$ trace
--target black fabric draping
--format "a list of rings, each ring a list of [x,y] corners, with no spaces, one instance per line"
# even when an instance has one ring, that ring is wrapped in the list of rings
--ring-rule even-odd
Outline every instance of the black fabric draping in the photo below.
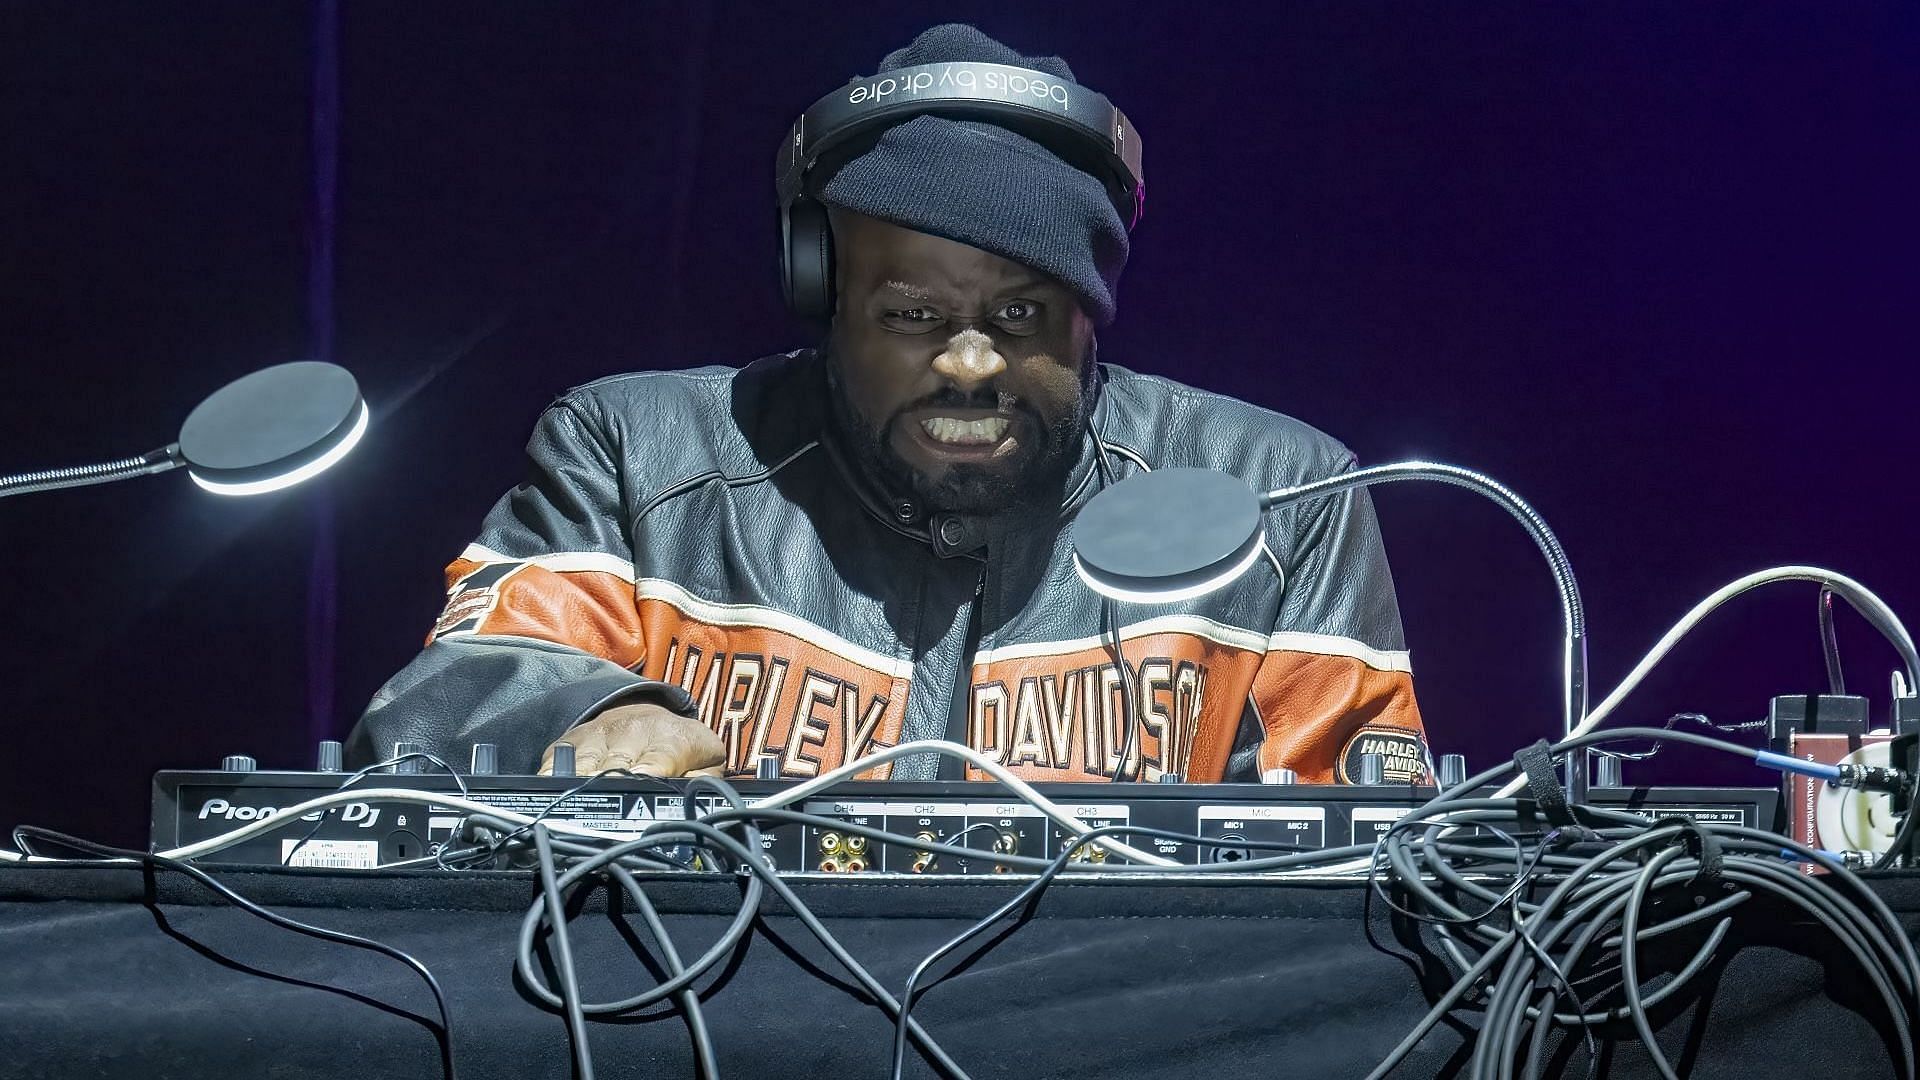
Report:
[[[1358,885],[1135,879],[1058,882],[1018,933],[916,1006],[916,1015],[974,1077],[1362,1077],[1428,1008],[1417,966],[1367,946]],[[0,868],[0,1078],[431,1077],[439,1074],[431,998],[416,973],[380,955],[290,935],[229,906],[182,877],[132,868]],[[529,875],[482,873],[346,874],[320,871],[224,869],[218,878],[247,897],[297,919],[379,940],[409,952],[433,971],[449,994],[461,1077],[568,1077],[570,1058],[562,1019],[534,1005],[512,976],[515,934],[535,888]],[[1874,1016],[1837,949],[1783,917],[1740,948],[1714,979],[1710,1002],[1663,1018],[1662,1044],[1698,1078],[1765,1075],[1890,1076],[1894,1070]],[[884,1077],[891,1027],[789,915],[776,908],[703,992],[724,1076]],[[886,985],[897,988],[919,959],[1007,897],[1013,881],[961,878],[911,882],[803,882],[799,894]],[[693,1059],[682,1018],[661,1009],[589,1027],[596,1063],[606,1076],[690,1077]],[[622,997],[650,979],[596,893],[572,925],[588,998]],[[738,902],[736,882],[677,878],[648,886],[685,958],[712,942]],[[1462,1062],[1463,1029],[1440,1028],[1396,1076],[1446,1076]],[[1884,878],[1874,885],[1912,932],[1920,925],[1920,875]],[[1606,1050],[1604,1076],[1646,1076],[1647,1060],[1626,1036]],[[1585,1075],[1584,1050],[1563,1058],[1566,1076]],[[908,1074],[931,1075],[917,1059]]]

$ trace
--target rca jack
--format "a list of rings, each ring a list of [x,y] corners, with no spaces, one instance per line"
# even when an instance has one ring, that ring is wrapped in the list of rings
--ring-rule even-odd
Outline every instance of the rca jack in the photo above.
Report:
[[[910,872],[917,874],[923,874],[929,872],[935,864],[936,857],[933,852],[925,850],[915,851],[915,856],[910,866]],[[915,840],[923,844],[931,844],[937,841],[935,834],[924,830],[916,834]]]
[[[1018,837],[1010,831],[1005,829],[998,829],[991,845],[992,853],[1001,855],[1018,853]],[[1004,874],[1011,872],[1011,867],[997,862],[992,869],[994,873]]]
[[[1105,848],[1094,843],[1087,843],[1075,848],[1069,858],[1069,862],[1087,864],[1105,864],[1108,860],[1108,852]]]

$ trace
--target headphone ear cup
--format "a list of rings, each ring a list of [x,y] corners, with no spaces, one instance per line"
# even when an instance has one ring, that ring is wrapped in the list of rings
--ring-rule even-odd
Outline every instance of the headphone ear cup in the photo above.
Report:
[[[817,322],[831,321],[834,305],[833,295],[834,275],[831,227],[824,205],[813,199],[802,197],[790,204],[783,215],[783,289],[788,308],[796,317]]]

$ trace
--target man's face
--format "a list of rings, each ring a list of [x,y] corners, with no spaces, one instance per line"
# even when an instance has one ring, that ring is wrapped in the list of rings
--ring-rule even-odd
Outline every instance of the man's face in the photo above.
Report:
[[[1093,400],[1092,326],[1072,293],[1038,271],[979,249],[856,214],[837,212],[833,216],[838,298],[829,351],[836,414],[853,449],[887,482],[913,490],[932,509],[991,514],[1055,492],[1077,455]]]

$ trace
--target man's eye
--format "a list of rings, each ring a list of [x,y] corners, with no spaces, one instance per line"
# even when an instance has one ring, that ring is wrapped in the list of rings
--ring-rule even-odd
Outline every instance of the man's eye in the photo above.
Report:
[[[889,310],[886,317],[906,322],[926,322],[935,320],[939,317],[927,308],[910,308],[912,309]]]
[[[1011,322],[1026,322],[1037,316],[1039,309],[1037,304],[1027,301],[1012,301],[1002,307],[999,314],[1000,319]]]

